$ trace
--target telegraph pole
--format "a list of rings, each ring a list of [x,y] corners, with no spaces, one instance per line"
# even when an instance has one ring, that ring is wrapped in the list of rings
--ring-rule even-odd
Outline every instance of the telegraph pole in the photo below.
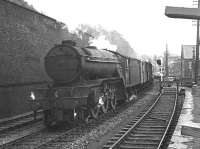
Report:
[[[197,31],[196,46],[196,54],[195,69],[195,80],[194,80],[197,85],[198,81],[198,74],[199,60],[199,18],[197,21]],[[198,0],[198,8],[200,8],[200,0]]]
[[[192,53],[193,51],[192,64],[192,78],[194,83],[195,81],[195,69],[196,65],[195,67],[196,61],[196,57],[195,56],[196,52],[195,48],[196,50],[196,46],[194,47],[193,48]]]
[[[165,68],[166,76],[167,78],[169,74],[168,65],[168,45],[166,43],[166,47],[165,60]]]
[[[184,55],[183,50],[183,44],[181,47],[181,86],[183,83],[183,60],[184,56],[183,53]]]

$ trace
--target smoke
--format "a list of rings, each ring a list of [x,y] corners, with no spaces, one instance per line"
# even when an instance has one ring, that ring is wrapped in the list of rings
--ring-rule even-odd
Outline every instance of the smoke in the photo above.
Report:
[[[87,24],[80,24],[73,30],[71,30],[65,26],[64,28],[67,28],[68,32],[68,36],[64,39],[69,39],[74,40],[77,44],[77,45],[81,47],[85,47],[89,45],[91,46],[95,46],[99,49],[106,49],[117,52],[123,55],[132,57],[136,57],[136,55],[134,51],[129,44],[123,37],[121,34],[116,31],[108,31],[99,25],[97,26],[91,26]]]
[[[90,43],[91,46],[95,46],[99,49],[107,49],[112,51],[116,51],[117,49],[117,45],[114,45],[109,42],[109,39],[108,41],[104,35],[100,35],[100,36],[94,39],[91,39],[90,41],[91,45]]]

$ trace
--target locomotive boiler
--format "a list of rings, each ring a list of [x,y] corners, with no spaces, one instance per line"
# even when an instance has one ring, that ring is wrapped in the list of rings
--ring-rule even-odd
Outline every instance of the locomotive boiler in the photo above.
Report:
[[[55,45],[47,54],[45,58],[45,67],[47,75],[54,81],[47,88],[39,89],[34,89],[31,93],[31,98],[35,100],[32,103],[40,106],[44,112],[44,121],[46,125],[50,126],[55,124],[60,121],[72,121],[76,120],[87,121],[91,118],[97,119],[101,113],[105,113],[110,110],[115,110],[117,106],[123,102],[128,100],[128,96],[143,86],[143,85],[152,80],[152,64],[128,57],[126,57],[116,52],[110,51],[106,49],[98,49],[92,46],[86,47],[78,47],[74,41],[64,41],[59,45]]]
[[[64,41],[63,40],[62,45],[57,45],[49,51],[49,52],[45,58],[45,66],[47,74],[58,84],[62,84],[80,82],[83,80],[93,80],[101,78],[107,78],[117,76],[117,64],[119,64],[119,62],[115,54],[114,54],[109,51],[104,50],[100,50],[95,47],[92,46],[83,48],[77,47],[75,46],[75,42],[69,41]]]

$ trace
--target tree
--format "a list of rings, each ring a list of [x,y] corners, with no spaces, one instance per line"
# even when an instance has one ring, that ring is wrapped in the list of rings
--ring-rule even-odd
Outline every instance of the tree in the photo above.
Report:
[[[29,9],[32,10],[36,11],[36,10],[33,6],[28,4],[26,1],[22,0],[9,0],[9,1],[24,7]]]

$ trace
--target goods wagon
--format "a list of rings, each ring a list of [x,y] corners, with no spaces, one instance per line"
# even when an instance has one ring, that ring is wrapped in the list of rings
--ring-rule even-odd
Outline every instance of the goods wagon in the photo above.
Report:
[[[140,67],[141,71],[141,84],[145,84],[143,83],[147,82],[147,68],[146,70],[147,66],[146,68],[147,63],[143,61],[141,61],[141,69]]]
[[[31,93],[32,104],[38,106],[33,106],[35,111],[38,108],[43,108],[45,117],[44,121],[47,126],[53,125],[60,121],[71,121],[75,120],[88,121],[89,118],[93,118],[97,119],[100,113],[105,113],[109,110],[114,110],[123,102],[128,101],[128,95],[152,80],[152,71],[149,63],[128,57],[126,57],[116,52],[110,51],[106,49],[98,49],[95,47],[78,47],[74,41],[64,41],[59,45],[55,45],[48,53],[45,58],[45,64],[46,72],[53,81],[53,83],[48,85],[48,87],[43,89],[34,89]]]
[[[151,80],[152,78],[152,64],[150,63],[145,64],[147,65],[147,70],[146,68],[147,74],[147,80]]]
[[[136,59],[133,59],[129,58],[129,69],[130,67],[129,72],[129,83],[128,85],[132,86],[136,86],[140,84],[141,84],[140,68],[140,61]]]

